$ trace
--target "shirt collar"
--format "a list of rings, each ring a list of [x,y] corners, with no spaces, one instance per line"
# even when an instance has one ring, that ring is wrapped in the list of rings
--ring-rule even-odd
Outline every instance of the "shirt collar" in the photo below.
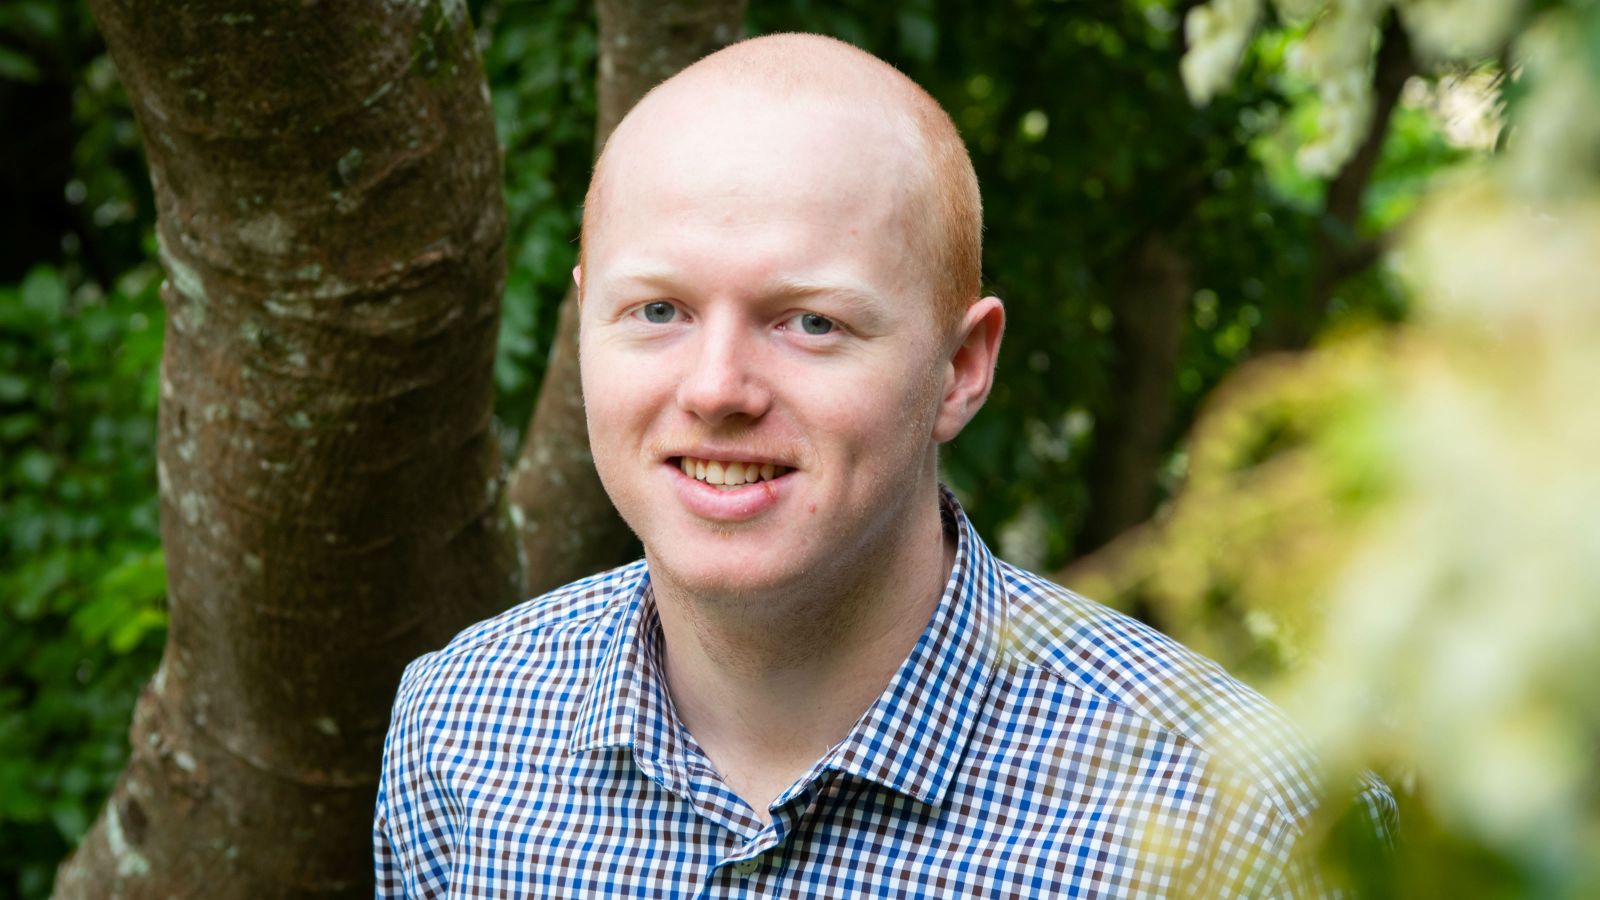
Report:
[[[942,803],[982,709],[999,653],[999,640],[1004,628],[1004,589],[1001,570],[948,489],[940,485],[941,512],[947,529],[956,539],[955,562],[929,624],[887,686],[847,735],[817,766],[868,780],[934,806]],[[653,644],[658,626],[647,574],[623,588],[613,638],[580,707],[570,746],[575,752],[635,745],[643,728],[659,736],[675,735],[679,728],[658,678]]]
[[[941,513],[957,539],[956,557],[942,595],[927,628],[883,692],[839,745],[824,760],[821,766],[852,774],[935,806],[942,803],[981,713],[999,654],[999,640],[1004,628],[1004,585],[999,566],[948,489],[941,485]]]
[[[612,620],[612,631],[605,654],[579,708],[570,747],[574,752],[581,752],[607,747],[629,746],[633,743],[637,715],[642,707],[652,707],[651,667],[647,664],[645,643],[639,636],[659,627],[650,598],[648,571],[642,567],[640,577],[618,588],[620,602]]]

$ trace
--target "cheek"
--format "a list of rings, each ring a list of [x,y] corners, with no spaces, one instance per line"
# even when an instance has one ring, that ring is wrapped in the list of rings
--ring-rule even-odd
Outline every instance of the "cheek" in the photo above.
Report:
[[[617,365],[603,349],[584,346],[580,352],[580,385],[584,412],[594,452],[597,457],[605,451],[611,450],[615,435],[626,421],[626,406],[628,399],[625,382],[619,375]]]
[[[855,464],[870,464],[870,468],[905,466],[908,459],[918,458],[930,442],[941,382],[924,367],[904,366],[877,367],[870,372],[862,372],[840,382],[811,380],[802,388],[813,414],[812,421],[841,442]]]

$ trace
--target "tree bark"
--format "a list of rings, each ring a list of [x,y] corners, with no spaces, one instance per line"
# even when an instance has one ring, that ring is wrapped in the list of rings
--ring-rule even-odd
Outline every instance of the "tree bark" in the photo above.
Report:
[[[189,897],[371,896],[371,808],[390,703],[403,664],[468,624],[516,601],[521,580],[491,423],[493,358],[504,269],[504,214],[499,156],[474,36],[463,4],[449,0],[385,4],[92,0],[91,5],[139,120],[155,192],[167,314],[159,415],[162,530],[169,575],[170,630],[163,662],[136,705],[131,760],[95,826],[57,874],[59,897]]]
[[[530,593],[535,595],[636,557],[637,543],[614,509],[599,480],[590,451],[580,385],[577,351],[578,307],[575,291],[569,291],[560,308],[557,332],[531,423],[511,480],[511,498],[519,513],[519,527]],[[649,90],[693,62],[741,37],[747,0],[676,0],[667,3],[644,0],[598,0],[599,54],[597,152],[628,110]]]
[[[1080,555],[1097,549],[1150,516],[1156,497],[1156,479],[1167,445],[1174,411],[1176,378],[1192,290],[1189,262],[1166,235],[1155,231],[1142,240],[1120,289],[1110,332],[1115,355],[1111,363],[1111,401],[1096,417],[1092,449],[1085,470],[1090,503],[1075,546]]]

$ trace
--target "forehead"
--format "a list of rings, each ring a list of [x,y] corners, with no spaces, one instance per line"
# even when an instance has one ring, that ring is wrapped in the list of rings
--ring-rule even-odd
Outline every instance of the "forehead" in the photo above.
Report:
[[[765,241],[782,245],[770,249],[817,253],[840,249],[906,255],[917,217],[914,211],[925,184],[917,134],[902,120],[862,102],[840,103],[827,98],[797,97],[777,98],[734,89],[719,88],[653,97],[622,125],[608,146],[593,196],[585,249],[586,263],[596,275],[618,252],[631,256],[661,243],[682,243],[698,237],[712,242],[736,240],[754,250]]]

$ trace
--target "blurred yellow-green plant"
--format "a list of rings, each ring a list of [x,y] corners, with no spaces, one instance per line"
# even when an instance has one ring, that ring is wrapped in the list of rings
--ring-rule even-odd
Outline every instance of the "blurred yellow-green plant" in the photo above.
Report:
[[[1600,896],[1600,365],[1600,3],[1286,2],[1273,5],[1274,28],[1297,29],[1289,63],[1322,80],[1320,129],[1299,162],[1314,169],[1339,165],[1350,151],[1343,132],[1364,127],[1375,35],[1392,8],[1417,51],[1435,66],[1467,67],[1498,59],[1513,80],[1502,151],[1437,182],[1388,258],[1413,298],[1407,324],[1336,335],[1305,355],[1257,360],[1220,389],[1190,440],[1185,484],[1161,521],[1109,551],[1109,561],[1081,569],[1076,587],[1153,610],[1179,636],[1266,682],[1322,750],[1335,780],[1373,766],[1402,793],[1402,840],[1396,864],[1375,875],[1379,892],[1399,896]],[[1260,2],[1217,0],[1191,14],[1185,77],[1197,100],[1223,91],[1239,51],[1264,17]]]

